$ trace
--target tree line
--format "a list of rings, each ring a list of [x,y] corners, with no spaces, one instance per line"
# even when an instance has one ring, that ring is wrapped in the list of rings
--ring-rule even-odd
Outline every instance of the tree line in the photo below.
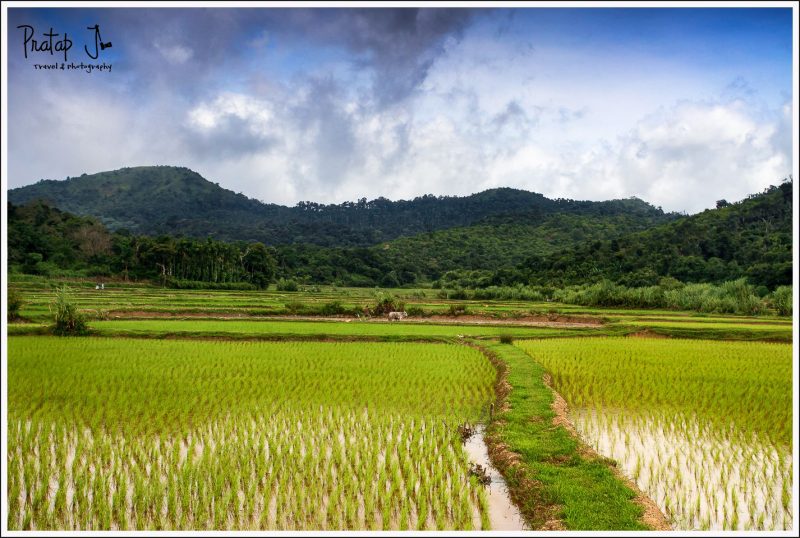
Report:
[[[415,235],[367,247],[328,247],[306,243],[269,246],[257,241],[226,241],[210,238],[134,234],[124,230],[112,232],[96,218],[75,216],[39,201],[8,206],[9,270],[32,274],[118,278],[137,281],[148,280],[167,286],[194,287],[264,288],[276,280],[363,287],[394,287],[428,285],[448,289],[485,289],[491,287],[530,286],[562,288],[608,281],[629,288],[656,286],[665,276],[683,282],[718,284],[743,278],[751,285],[769,290],[792,283],[792,183],[791,179],[742,201],[664,223],[651,213],[635,216],[639,205],[631,201],[631,213],[618,213],[618,207],[603,216],[595,205],[588,215],[558,214],[533,222],[507,215],[493,217],[475,225]]]

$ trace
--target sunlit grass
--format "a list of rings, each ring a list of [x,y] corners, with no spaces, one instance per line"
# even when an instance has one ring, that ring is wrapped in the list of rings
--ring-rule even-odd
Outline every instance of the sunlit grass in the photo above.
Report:
[[[465,346],[437,344],[165,341],[91,338],[12,337],[9,342],[9,522],[11,529],[326,529],[473,528],[475,511],[484,512],[479,490],[467,477],[468,464],[456,433],[456,423],[479,418],[492,398],[493,367],[479,352]]]
[[[619,460],[624,470],[654,499],[679,529],[785,529],[791,527],[792,375],[791,346],[783,344],[610,338],[585,338],[517,342],[524,350],[552,374],[554,386],[571,406],[576,426],[586,441],[604,455]]]

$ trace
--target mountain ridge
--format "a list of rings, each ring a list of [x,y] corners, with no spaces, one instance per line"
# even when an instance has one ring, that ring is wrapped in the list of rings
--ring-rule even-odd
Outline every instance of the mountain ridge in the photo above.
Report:
[[[526,285],[553,287],[590,284],[605,280],[631,287],[653,286],[670,276],[674,281],[719,283],[744,277],[763,292],[792,283],[792,225],[793,183],[790,179],[744,200],[659,224],[625,213],[612,215],[550,214],[540,222],[520,222],[512,216],[495,216],[468,227],[456,227],[399,238],[367,247],[339,246],[328,247],[304,243],[265,248],[263,244],[243,241],[228,242],[163,235],[152,237],[121,232],[111,233],[94,217],[78,217],[35,201],[21,206],[8,205],[8,271],[43,275],[72,274],[100,275],[156,281],[177,286],[264,285],[272,276],[308,283],[369,287],[380,286],[433,285],[450,288],[477,288]]]
[[[411,199],[394,201],[381,197],[369,201],[365,198],[340,204],[322,204],[303,200],[292,207],[260,201],[222,187],[185,167],[145,166],[88,174],[60,181],[46,180],[8,191],[8,200],[18,206],[38,199],[74,215],[95,217],[112,230],[126,229],[133,233],[156,235],[165,233],[225,240],[259,241],[271,245],[307,243],[323,246],[368,246],[421,233],[471,225],[484,221],[522,220],[530,224],[539,224],[555,213],[610,216],[628,214],[655,221],[673,220],[677,214],[669,214],[636,197],[598,202],[547,198],[542,194],[506,187],[491,189],[467,196],[436,196],[428,194]]]

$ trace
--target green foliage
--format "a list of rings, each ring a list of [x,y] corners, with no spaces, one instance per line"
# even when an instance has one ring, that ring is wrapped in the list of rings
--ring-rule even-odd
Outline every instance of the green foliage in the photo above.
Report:
[[[242,255],[242,263],[247,274],[246,279],[258,288],[263,289],[267,288],[275,275],[276,267],[276,262],[272,253],[261,243],[252,243],[247,246]]]
[[[343,286],[395,288],[430,282],[456,300],[465,300],[468,290],[483,290],[475,299],[549,300],[548,293],[531,292],[532,288],[559,288],[608,281],[627,288],[649,288],[665,281],[720,284],[745,277],[760,298],[779,286],[791,283],[791,181],[742,201],[688,217],[665,213],[640,201],[583,202],[553,199],[505,188],[463,198],[422,197],[408,202],[375,201],[326,206],[304,202],[293,208],[269,207],[230,192],[214,206],[204,180],[187,169],[128,169],[66,182],[47,182],[11,191],[11,200],[29,200],[34,194],[59,189],[85,213],[90,206],[118,231],[112,235],[97,220],[70,215],[35,201],[20,207],[9,204],[9,270],[51,276],[72,274],[105,275],[199,288],[182,282],[208,282],[223,287],[242,282],[263,290],[277,277],[280,291],[291,291],[298,282]],[[256,219],[227,228],[229,222],[216,218],[203,221],[192,208],[192,218],[177,215],[192,204],[182,199],[151,215],[143,206],[145,229],[130,226],[139,233],[156,231],[159,219],[171,220],[167,230],[186,233],[188,237],[134,235],[118,226],[122,217],[104,217],[112,198],[84,206],[87,185],[102,184],[105,191],[138,189],[134,179],[173,196],[175,189],[197,194],[201,208],[236,212],[237,218],[258,206],[262,216],[273,213],[271,222],[256,226]],[[135,206],[125,208],[125,215],[139,215]],[[708,303],[707,310],[729,308]],[[252,238],[277,245],[270,248]]]
[[[449,315],[454,316],[466,315],[468,313],[468,309],[467,305],[461,304],[450,304],[447,311]]]
[[[464,300],[468,298],[468,294],[466,290],[462,288],[459,288],[454,290],[448,291],[445,297],[450,300]]]
[[[294,292],[298,291],[298,285],[296,281],[292,279],[287,279],[281,278],[276,282],[276,287],[277,291],[290,292]]]
[[[111,258],[111,235],[96,219],[89,217],[78,217],[52,208],[40,202],[35,202],[26,206],[18,207],[8,204],[8,258],[9,268],[16,268],[26,273],[48,276],[55,276],[70,270],[85,269],[91,265],[101,267],[108,264]]]
[[[296,301],[292,301],[285,304],[285,308],[288,314],[295,315],[300,314],[303,310],[305,306],[302,302]]]
[[[793,290],[792,286],[779,286],[772,294],[769,298],[772,305],[776,310],[779,315],[786,316],[791,316],[793,312]]]
[[[422,317],[430,315],[430,313],[421,307],[417,306],[407,306],[405,310],[409,316],[418,317]]]
[[[85,316],[79,312],[69,289],[65,286],[56,290],[54,298],[50,305],[50,310],[54,320],[54,324],[52,328],[52,333],[61,336],[70,336],[83,335],[88,332],[88,328],[86,324]]]
[[[185,280],[170,278],[166,280],[166,286],[170,288],[192,290],[257,290],[257,286],[248,282],[213,282],[189,280]]]
[[[371,315],[376,316],[386,315],[390,312],[397,311],[403,311],[405,308],[405,302],[396,297],[390,293],[382,290],[375,293],[375,304],[369,309]]]
[[[605,279],[630,287],[644,287],[657,284],[661,277],[671,277],[684,282],[719,283],[746,277],[749,283],[773,289],[792,282],[792,201],[793,183],[790,179],[777,186],[772,186],[760,194],[751,195],[743,201],[656,226],[648,230],[619,237],[586,242],[574,248],[567,248],[546,258],[532,257],[520,267],[522,283],[574,284]]]
[[[337,315],[348,314],[352,312],[352,309],[345,308],[339,301],[331,301],[323,304],[320,309],[320,313],[323,315]]]
[[[503,300],[526,301],[542,301],[552,296],[552,290],[550,290],[517,284],[516,286],[491,286],[487,288],[477,289],[471,294],[471,298],[475,300]]]
[[[157,237],[133,236],[126,232],[111,234],[94,219],[77,217],[49,207],[38,201],[26,206],[16,207],[9,204],[9,265],[27,273],[52,276],[74,272],[80,272],[86,275],[107,275],[112,273],[126,279],[150,279],[166,286],[184,289],[264,289],[273,279],[276,272],[275,251],[259,243],[227,243],[209,238],[204,240],[161,236]]]
[[[23,298],[17,289],[9,287],[8,289],[7,302],[7,321],[12,322],[20,319],[20,310],[25,303]]]
[[[507,188],[493,189],[465,197],[424,195],[407,201],[392,201],[382,198],[327,205],[304,201],[293,207],[265,204],[220,187],[187,168],[168,166],[144,166],[90,174],[61,181],[44,180],[29,186],[8,190],[9,202],[23,204],[36,200],[49,200],[62,210],[81,215],[96,215],[113,230],[127,229],[135,233],[148,235],[179,234],[191,237],[215,237],[226,241],[255,240],[270,245],[293,244],[314,244],[324,246],[369,246],[400,237],[449,228],[469,226],[487,218],[498,217],[505,221],[542,221],[546,216],[567,214],[588,215],[633,215],[637,218],[663,218],[663,214],[654,207],[635,199],[604,202],[588,202],[560,199],[551,201],[540,194]]]
[[[499,338],[500,343],[505,344],[512,344],[513,342],[513,336],[509,334],[501,334]]]
[[[718,286],[710,284],[677,284],[672,281],[664,281],[666,288],[659,285],[635,288],[630,288],[605,280],[594,284],[570,287],[554,291],[552,297],[556,300],[564,303],[603,307],[660,308],[682,310],[691,310],[710,313],[729,313],[751,315],[764,314],[766,309],[764,302],[755,293],[754,287],[749,284],[742,278],[735,281],[724,282]]]

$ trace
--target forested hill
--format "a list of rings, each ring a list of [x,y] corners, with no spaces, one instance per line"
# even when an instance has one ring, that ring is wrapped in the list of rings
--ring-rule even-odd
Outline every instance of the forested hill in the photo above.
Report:
[[[37,202],[8,207],[8,271],[45,275],[91,275],[147,279],[177,286],[262,286],[278,277],[302,282],[351,286],[395,286],[436,282],[444,288],[471,288],[523,284],[549,287],[593,283],[605,279],[629,286],[651,286],[667,276],[685,282],[720,282],[746,277],[751,284],[772,289],[792,282],[792,183],[788,181],[735,204],[720,204],[719,208],[663,224],[628,214],[601,216],[551,214],[539,224],[530,224],[511,217],[491,216],[476,224],[402,238],[368,247],[326,247],[309,244],[281,245],[270,249],[257,242],[223,242],[208,238],[194,239],[163,235],[157,237],[110,231],[93,217],[77,217]]]
[[[520,282],[572,284],[597,281],[604,278],[630,286],[645,286],[655,284],[662,276],[670,276],[684,282],[719,282],[745,277],[752,283],[772,289],[779,285],[790,285],[792,281],[792,206],[793,184],[791,179],[733,204],[721,201],[716,208],[643,231],[614,238],[587,241],[546,256],[532,256],[517,269],[514,279]]]
[[[61,181],[43,180],[33,185],[9,190],[8,201],[16,205],[38,200],[76,215],[96,217],[111,230],[125,229],[135,234],[154,235],[165,234],[224,240],[260,241],[270,245],[293,244],[312,244],[324,246],[370,246],[400,237],[482,223],[486,224],[509,223],[539,225],[555,214],[605,218],[624,216],[648,226],[678,218],[635,198],[600,202],[549,199],[540,194],[508,188],[493,189],[465,197],[441,197],[426,195],[410,200],[393,201],[383,198],[331,205],[303,201],[293,207],[262,203],[221,187],[186,168],[157,166],[129,168],[71,178]]]

